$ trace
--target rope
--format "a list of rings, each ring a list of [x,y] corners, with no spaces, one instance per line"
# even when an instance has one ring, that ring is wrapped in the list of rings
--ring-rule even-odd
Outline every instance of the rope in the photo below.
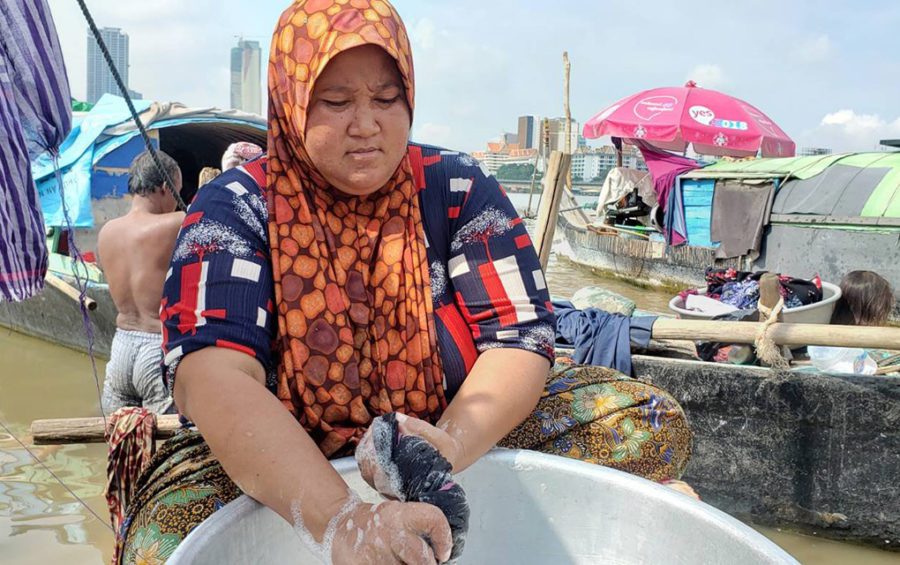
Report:
[[[83,269],[86,275],[88,270],[85,260],[76,243],[74,235],[74,229],[65,196],[64,184],[58,162],[59,154],[53,151],[52,156],[62,207],[63,215],[66,225],[66,232],[69,249],[69,254],[74,263],[73,272],[79,294],[79,306],[82,316],[82,324],[86,335],[88,350],[88,356],[91,362],[93,376],[99,402],[101,415],[106,426],[106,415],[103,409],[102,395],[94,350],[95,337],[91,320],[86,303],[87,293],[87,281],[82,279],[79,269]]]
[[[178,210],[185,211],[187,207],[180,195],[175,189],[175,184],[161,163],[144,125],[140,119],[129,94],[128,89],[115,65],[107,48],[84,0],[76,0],[83,14],[119,89],[125,101],[147,149],[154,163],[163,177],[178,206]]]
[[[101,523],[105,525],[111,532],[115,533],[110,523],[103,519],[80,497],[69,487],[43,462],[18,438],[2,420],[0,420],[0,425],[6,433],[10,437],[42,468],[78,502],[92,515]]]
[[[789,363],[783,355],[780,347],[775,344],[774,340],[771,336],[771,331],[773,326],[778,323],[778,317],[782,313],[784,306],[784,298],[780,297],[778,303],[771,309],[760,303],[758,308],[761,318],[765,318],[754,342],[758,358],[763,361],[766,365],[778,370],[785,370],[789,369]]]

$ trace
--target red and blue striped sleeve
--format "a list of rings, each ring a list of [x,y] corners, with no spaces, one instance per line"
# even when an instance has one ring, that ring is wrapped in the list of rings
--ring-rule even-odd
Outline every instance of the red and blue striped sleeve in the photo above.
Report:
[[[498,348],[516,348],[531,351],[553,360],[555,335],[555,319],[545,278],[531,240],[521,219],[501,186],[488,172],[464,155],[456,157],[457,163],[448,166],[450,197],[448,209],[450,236],[447,275],[453,288],[455,303],[469,327],[478,352]]]
[[[184,356],[207,347],[219,347],[235,350],[257,358],[266,370],[270,388],[274,386],[274,367],[272,347],[276,319],[273,309],[274,292],[267,234],[268,212],[260,187],[265,181],[263,164],[258,161],[225,173],[201,189],[189,209],[179,235],[165,284],[161,307],[165,372],[168,385],[172,388],[178,364]]]

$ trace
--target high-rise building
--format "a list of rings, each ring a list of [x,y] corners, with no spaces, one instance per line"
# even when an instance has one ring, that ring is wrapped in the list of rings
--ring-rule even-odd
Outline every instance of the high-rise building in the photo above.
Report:
[[[538,148],[540,144],[540,120],[535,116],[519,116],[518,123],[518,133],[517,137],[518,143],[521,149],[531,149]]]
[[[566,118],[554,118],[546,121],[547,130],[543,134],[543,140],[541,146],[543,154],[548,155],[553,151],[566,151]],[[581,134],[579,123],[575,120],[571,120],[570,144],[569,151],[574,154],[579,148],[586,147],[587,144],[585,139]]]
[[[108,93],[121,96],[122,94],[117,85],[96,40],[92,34],[88,31],[87,44],[87,101],[92,104],[96,103],[104,94]],[[100,30],[100,35],[110,54],[113,62],[127,88],[129,84],[129,37],[118,28],[104,28]]]
[[[261,76],[261,49],[258,41],[247,41],[240,39],[236,48],[232,48],[231,55],[231,104],[232,108],[259,115],[262,115]]]

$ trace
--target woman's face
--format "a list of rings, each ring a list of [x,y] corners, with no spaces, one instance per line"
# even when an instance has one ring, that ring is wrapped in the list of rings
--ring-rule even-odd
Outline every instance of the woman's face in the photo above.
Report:
[[[314,165],[330,184],[348,195],[363,196],[376,192],[390,180],[406,153],[411,119],[402,79],[395,62],[382,48],[375,46],[362,46],[341,53],[330,62],[316,82],[312,95],[307,118],[306,143],[307,152]]]

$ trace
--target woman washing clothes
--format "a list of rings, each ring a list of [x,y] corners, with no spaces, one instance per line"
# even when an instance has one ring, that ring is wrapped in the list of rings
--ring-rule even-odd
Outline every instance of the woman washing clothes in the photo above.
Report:
[[[464,154],[408,142],[415,107],[413,62],[404,25],[391,5],[382,0],[298,0],[282,15],[274,36],[269,67],[268,156],[226,172],[211,183],[219,189],[199,191],[180,233],[162,303],[166,373],[179,411],[197,427],[165,443],[142,474],[119,534],[118,557],[124,564],[151,558],[164,561],[195,526],[243,492],[268,506],[322,546],[323,559],[338,563],[434,563],[448,560],[453,542],[446,517],[431,504],[391,501],[374,507],[357,501],[327,460],[351,454],[376,417],[397,412],[401,433],[426,439],[458,474],[496,445],[536,449],[612,466],[659,481],[679,478],[690,455],[690,437],[681,408],[664,392],[606,369],[560,366],[547,377],[553,358],[554,322],[545,281],[526,230],[499,184]],[[377,473],[369,469],[365,478],[378,486]]]

